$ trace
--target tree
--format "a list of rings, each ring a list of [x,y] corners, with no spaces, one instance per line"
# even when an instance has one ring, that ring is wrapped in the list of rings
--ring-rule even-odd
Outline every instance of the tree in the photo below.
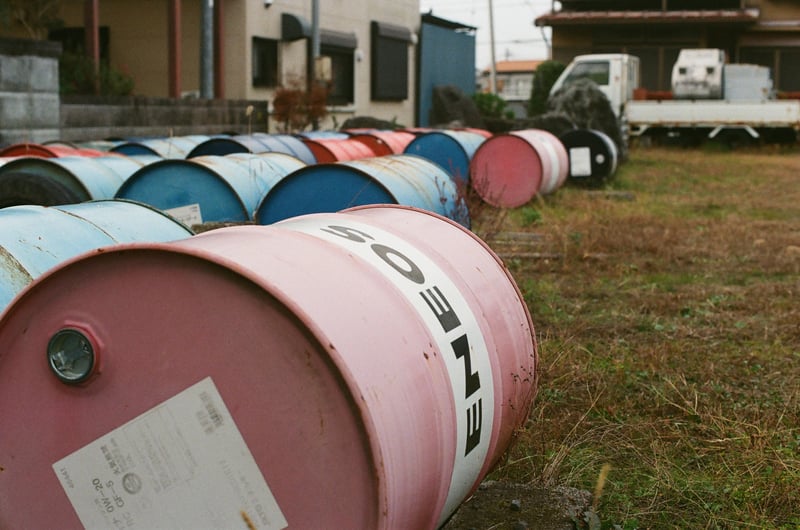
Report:
[[[547,102],[551,88],[559,76],[566,67],[563,63],[553,60],[541,62],[534,73],[533,83],[527,111],[529,117],[537,116],[547,111]]]
[[[46,38],[49,30],[61,26],[63,22],[60,17],[61,0],[1,0],[0,5],[0,19],[7,28],[17,25],[22,27],[31,39],[42,40]]]
[[[327,115],[327,98],[329,90],[327,86],[320,84],[315,84],[310,91],[304,88],[300,79],[292,79],[286,86],[282,86],[276,89],[273,101],[273,116],[281,125],[283,132],[296,132],[304,130],[310,125],[315,127],[318,122]]]

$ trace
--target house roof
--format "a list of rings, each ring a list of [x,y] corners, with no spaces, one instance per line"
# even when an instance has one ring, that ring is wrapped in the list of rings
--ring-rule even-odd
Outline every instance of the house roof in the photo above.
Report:
[[[496,73],[526,73],[535,71],[538,66],[545,61],[541,60],[510,60],[506,61],[497,61],[495,64],[495,69]],[[484,70],[485,73],[489,71],[488,68]]]
[[[608,24],[681,24],[692,23],[715,24],[753,24],[758,21],[760,14],[759,9],[720,9],[718,10],[671,10],[607,11],[566,11],[552,12],[536,18],[534,22],[536,26],[576,25],[591,24],[600,22]]]
[[[441,27],[458,31],[462,31],[473,32],[477,30],[477,27],[468,25],[458,22],[441,18],[433,15],[432,10],[427,13],[422,13],[421,18],[422,22],[425,23]]]

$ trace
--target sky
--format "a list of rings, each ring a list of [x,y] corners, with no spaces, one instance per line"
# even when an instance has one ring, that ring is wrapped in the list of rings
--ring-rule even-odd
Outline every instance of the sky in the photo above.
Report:
[[[494,33],[495,39],[495,60],[541,60],[549,58],[550,29],[534,26],[534,19],[552,10],[554,0],[492,0]],[[476,27],[476,68],[480,70],[487,69],[491,63],[491,34],[489,20],[489,0],[420,0],[420,11],[426,13],[432,9],[432,14],[438,17]]]

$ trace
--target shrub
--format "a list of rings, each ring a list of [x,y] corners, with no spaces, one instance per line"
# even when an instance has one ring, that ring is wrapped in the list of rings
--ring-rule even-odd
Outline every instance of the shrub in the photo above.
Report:
[[[472,97],[482,117],[487,118],[500,118],[513,119],[514,116],[513,111],[506,109],[507,102],[496,94],[490,93],[475,93]]]
[[[131,77],[102,62],[97,72],[91,59],[84,55],[64,52],[59,61],[59,77],[61,94],[121,96],[129,95],[133,92],[134,82]]]
[[[547,109],[547,103],[550,91],[553,85],[566,66],[561,62],[552,60],[548,60],[541,63],[537,68],[534,74],[533,83],[527,111],[529,117],[537,116],[544,113]]]

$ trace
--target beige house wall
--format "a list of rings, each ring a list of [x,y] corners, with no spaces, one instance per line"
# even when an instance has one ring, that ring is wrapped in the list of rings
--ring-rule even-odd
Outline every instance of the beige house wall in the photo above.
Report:
[[[354,103],[343,107],[331,108],[331,117],[323,126],[330,127],[352,116],[371,116],[408,125],[414,125],[416,74],[416,36],[420,23],[419,0],[320,0],[320,28],[355,34],[358,43],[354,55]],[[273,0],[267,8],[264,0],[215,0],[224,2],[224,69],[222,76],[226,99],[271,100],[275,90],[253,87],[251,70],[252,58],[252,36],[278,40],[279,84],[304,83],[308,40],[304,39],[291,42],[281,41],[281,14],[286,13],[296,15],[311,23],[311,0]],[[169,94],[168,0],[99,0],[99,22],[110,29],[109,62],[112,67],[131,76],[135,80],[134,95],[164,97]],[[408,98],[403,101],[372,101],[370,95],[371,21],[376,21],[406,27],[414,36],[408,46]],[[180,79],[182,94],[188,96],[200,93],[201,0],[181,0],[182,48]],[[66,27],[83,27],[85,0],[62,0],[60,15]]]

